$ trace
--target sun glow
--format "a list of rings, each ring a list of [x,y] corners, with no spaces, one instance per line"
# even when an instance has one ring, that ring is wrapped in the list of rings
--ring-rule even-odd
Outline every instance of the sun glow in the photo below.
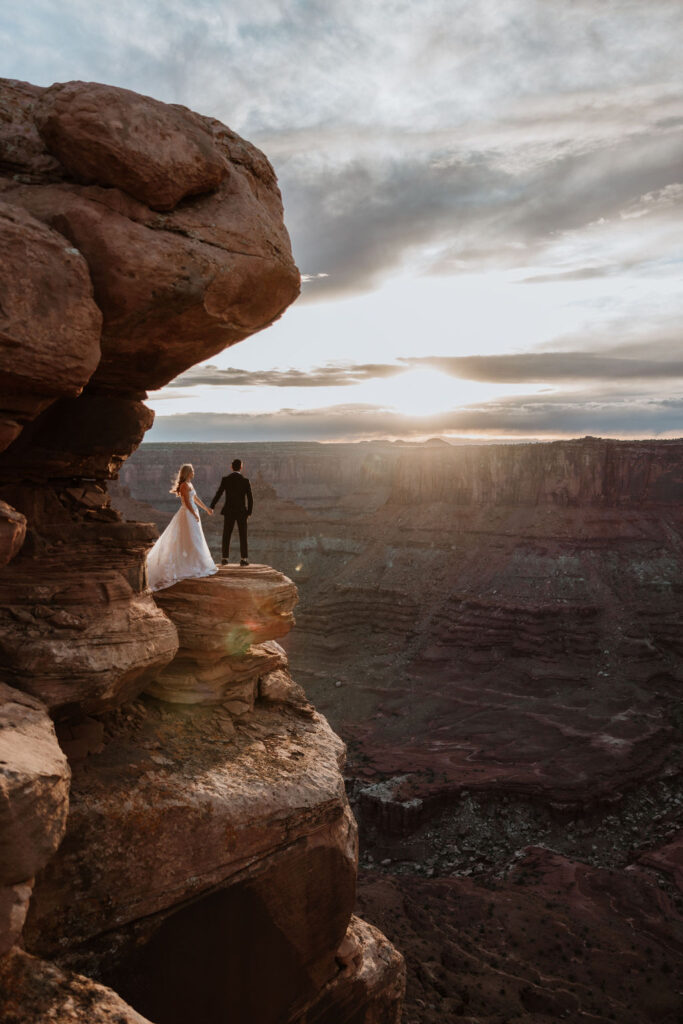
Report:
[[[537,390],[537,388],[522,388],[518,385],[478,382],[457,378],[434,369],[414,369],[386,379],[373,381],[358,387],[358,396],[363,389],[362,401],[370,399],[388,409],[392,409],[408,417],[425,417],[450,411],[481,401],[485,401],[526,390]]]

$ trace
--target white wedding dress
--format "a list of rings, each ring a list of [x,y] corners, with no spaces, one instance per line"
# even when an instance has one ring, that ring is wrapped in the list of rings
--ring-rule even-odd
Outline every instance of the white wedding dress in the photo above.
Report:
[[[215,574],[218,570],[205,539],[200,521],[194,518],[181,499],[181,507],[155,543],[147,557],[148,585],[152,591],[164,589],[183,579],[203,577]],[[194,487],[189,483],[189,500],[196,509]]]

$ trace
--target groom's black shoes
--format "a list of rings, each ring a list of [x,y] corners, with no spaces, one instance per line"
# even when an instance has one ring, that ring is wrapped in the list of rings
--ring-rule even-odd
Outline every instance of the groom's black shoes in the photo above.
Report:
[[[242,558],[240,562],[240,566],[248,566],[249,564],[248,560],[244,558]]]
[[[221,563],[222,565],[226,565],[229,564],[229,559],[227,558],[222,558]]]

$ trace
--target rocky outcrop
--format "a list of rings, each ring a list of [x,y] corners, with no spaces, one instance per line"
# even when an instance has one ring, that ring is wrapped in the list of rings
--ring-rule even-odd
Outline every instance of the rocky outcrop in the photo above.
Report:
[[[195,446],[191,453],[199,487],[208,495],[234,454],[244,457],[256,500],[250,538],[255,557],[281,566],[300,586],[296,632],[284,641],[296,676],[342,734],[353,739],[353,772],[374,782],[408,775],[393,804],[381,803],[381,812],[403,821],[402,804],[425,798],[424,811],[466,788],[523,795],[545,802],[585,806],[612,799],[647,780],[664,776],[677,762],[676,704],[681,668],[683,624],[677,592],[683,569],[683,441],[621,442],[590,439],[544,445],[443,446],[270,444]],[[120,480],[132,498],[155,502],[160,524],[168,513],[162,486],[179,454],[173,445],[144,445],[126,466]],[[216,553],[221,541],[213,521],[206,528]]]
[[[113,1021],[212,1024],[228,1015],[236,1022],[368,1021],[395,1024],[400,1013],[402,960],[381,935],[352,919],[357,859],[356,830],[341,776],[344,747],[289,675],[285,651],[275,642],[291,628],[297,588],[283,575],[261,565],[180,584],[154,598],[146,586],[145,555],[157,532],[150,523],[125,522],[110,503],[107,486],[153,422],[143,394],[197,361],[273,322],[299,290],[274,173],[263,155],[215,120],[110,86],[75,82],[44,88],[0,82],[0,229],[11,261],[0,299],[7,324],[0,334],[0,523],[0,699],[0,1015],[4,1021]]]
[[[5,1024],[45,1024],[48,1020],[61,1024],[132,1024],[151,1024],[148,1020],[136,1012],[112,991],[88,978],[66,971],[31,956],[16,948],[11,954],[0,961],[0,1004]]]
[[[95,83],[72,82],[54,85],[43,93],[36,110],[36,125],[46,147],[75,180],[118,188],[156,210],[172,211],[184,197],[215,191],[229,169],[199,117],[186,109],[168,105],[130,91],[115,89]],[[121,124],[130,124],[131,128],[124,136],[121,131]]]
[[[91,384],[91,391],[113,390],[127,394],[161,386],[182,370],[273,322],[298,295],[299,276],[292,259],[274,172],[264,155],[217,121],[121,89],[90,83],[66,83],[39,91],[22,83],[7,83],[2,100],[5,110],[4,140],[12,173],[0,185],[2,197],[57,230],[85,257],[93,282],[95,299],[103,316],[102,357]],[[36,155],[42,138],[43,160]]]
[[[292,870],[292,906],[280,914],[318,913],[314,905],[324,899],[330,903],[318,926],[340,933],[309,954],[332,957],[346,930],[354,899],[356,840],[355,822],[350,816],[339,769],[344,747],[321,716],[305,717],[259,706],[246,718],[235,720],[225,708],[182,707],[143,699],[104,719],[106,742],[102,753],[74,764],[68,830],[60,849],[37,881],[25,936],[28,949],[40,955],[54,955],[67,944],[72,948],[102,933],[177,908],[220,887]],[[312,859],[330,860],[327,868],[312,872],[307,885],[319,888],[308,911],[297,905],[298,872],[279,865],[306,861],[310,849]],[[298,944],[312,940],[304,925]],[[275,885],[269,899],[284,900]],[[97,863],[95,876],[87,865]]]
[[[6,503],[0,501],[0,567],[6,565],[19,551],[24,541],[26,532],[26,518]]]
[[[58,847],[65,830],[68,808],[70,771],[65,757],[58,745],[53,726],[43,705],[33,698],[0,683],[0,958],[20,938],[28,908],[34,877]]]
[[[0,411],[0,450],[6,448],[19,434],[23,425],[33,419],[56,398],[78,395],[99,363],[102,316],[93,299],[93,290],[86,261],[64,236],[41,223],[20,206],[2,200],[0,204],[0,243],[3,253],[3,272],[0,281],[0,307],[4,313],[0,333],[0,385],[2,389],[2,407]]]
[[[297,589],[288,578],[267,566],[253,564],[248,567],[222,566],[215,576],[182,581],[157,593],[156,601],[178,628],[180,646],[176,657],[146,689],[151,695],[173,703],[216,703],[229,701],[232,712],[252,710],[260,678],[287,665],[282,647],[271,642],[286,635],[293,624],[292,610],[297,600]]]
[[[374,930],[350,919],[354,903],[357,855],[356,826],[347,801],[342,775],[345,748],[289,676],[284,651],[271,640],[251,647],[249,698],[242,707],[232,685],[233,665],[220,649],[217,676],[227,673],[229,685],[207,702],[201,660],[185,679],[185,691],[170,702],[143,696],[99,718],[103,741],[91,755],[74,761],[68,831],[59,850],[37,879],[23,938],[28,951],[105,982],[150,1019],[173,1023],[190,1017],[209,1022],[220,1019],[228,1000],[235,1020],[270,1022],[398,1021],[404,971],[400,955]],[[218,575],[168,588],[166,610],[177,615],[180,637],[228,638],[233,632],[248,644],[247,622],[255,639],[290,629],[296,592],[289,579],[257,565],[250,574],[226,566]],[[271,644],[278,667],[252,653]],[[203,605],[214,591],[210,636]],[[201,584],[193,620],[189,586]],[[255,982],[268,962],[268,987]],[[200,701],[191,697],[193,679],[201,694]],[[182,645],[177,660],[188,665]]]
[[[40,696],[58,716],[102,710],[135,695],[176,654],[177,632],[145,592],[144,557],[153,535],[143,527],[123,523],[110,505],[105,485],[140,441],[154,418],[141,400],[147,387],[155,387],[198,360],[271,323],[297,295],[300,280],[291,256],[276,179],[265,157],[217,121],[124,90],[88,83],[64,83],[45,90],[24,83],[1,81],[0,86],[0,230],[9,262],[0,297],[7,321],[0,337],[0,374],[6,399],[0,410],[0,444],[7,448],[0,459],[0,492],[5,562],[20,554],[21,564],[0,572],[0,632],[7,681]],[[22,546],[22,515],[28,524]]]

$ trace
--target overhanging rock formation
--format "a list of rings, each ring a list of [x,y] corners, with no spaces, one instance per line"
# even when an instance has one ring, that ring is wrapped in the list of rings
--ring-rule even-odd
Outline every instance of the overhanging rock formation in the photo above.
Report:
[[[378,931],[351,917],[356,875],[356,826],[347,804],[340,768],[344,747],[289,676],[285,654],[276,642],[292,626],[296,591],[290,580],[264,566],[180,584],[154,599],[146,586],[144,558],[156,532],[149,524],[125,522],[109,503],[106,486],[152,424],[144,389],[159,387],[187,367],[271,324],[299,294],[299,274],[292,260],[276,178],[265,156],[219,122],[124,90],[77,82],[41,88],[7,80],[0,83],[0,239],[8,256],[0,283],[0,600],[3,735],[11,741],[0,766],[0,783],[10,822],[20,815],[25,830],[4,830],[0,900],[0,1010],[18,1020],[110,1020],[176,1022],[250,1021],[391,1024],[398,1020],[404,983],[402,959]]]

